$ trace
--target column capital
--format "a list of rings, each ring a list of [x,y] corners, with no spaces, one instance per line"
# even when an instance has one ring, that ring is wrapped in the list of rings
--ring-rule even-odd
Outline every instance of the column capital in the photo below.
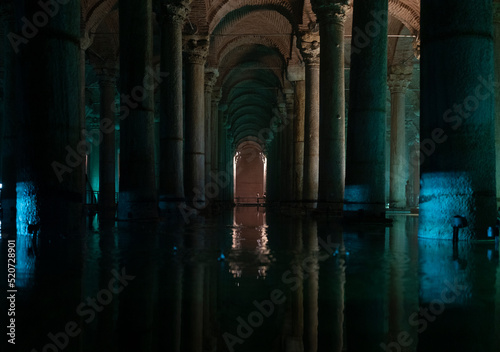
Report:
[[[206,68],[205,71],[205,92],[208,93],[212,93],[214,87],[216,82],[219,75],[219,71],[217,69],[213,68]]]
[[[324,24],[333,23],[339,23],[343,24],[345,22],[347,10],[351,7],[352,0],[336,0],[332,1],[324,0],[312,0],[311,3],[313,9],[320,23],[326,23]]]
[[[304,33],[298,42],[298,45],[304,61],[308,66],[319,66],[320,62],[320,48],[319,35],[314,34],[310,33]]]
[[[412,79],[413,67],[408,65],[394,65],[389,68],[388,81],[388,85],[391,93],[405,93]]]
[[[420,60],[420,45],[421,47],[420,32],[415,38],[413,42],[413,45],[414,55],[416,59]]]
[[[159,22],[173,22],[182,25],[188,16],[190,12],[190,7],[192,0],[158,0],[157,4],[159,8],[159,12],[158,16]]]
[[[221,89],[217,89],[212,91],[211,100],[211,102],[213,106],[217,106],[219,103],[221,99],[222,95]]]
[[[184,56],[187,62],[193,64],[199,64],[204,65],[208,55],[209,45],[209,40],[208,36],[191,35],[189,36],[185,36],[185,39],[183,47]]]

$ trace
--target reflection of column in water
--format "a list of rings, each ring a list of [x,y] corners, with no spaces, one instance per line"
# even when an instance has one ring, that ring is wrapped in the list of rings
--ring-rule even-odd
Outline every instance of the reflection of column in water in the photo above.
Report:
[[[304,259],[300,268],[304,274],[304,284],[305,288],[304,297],[304,347],[307,352],[316,352],[318,347],[318,278],[319,270],[317,254],[318,249],[317,224],[314,220],[308,220],[303,223],[304,243],[305,250],[304,253]]]
[[[149,224],[120,222],[118,226],[120,246],[124,254],[118,273],[123,272],[134,277],[118,295],[119,303],[119,312],[117,325],[119,334],[119,351],[128,350],[151,350],[153,343],[153,335],[156,325],[154,319],[158,299],[157,292],[157,281],[158,276],[157,267],[153,253],[157,248],[157,232],[156,223]]]
[[[495,306],[495,338],[494,345],[496,346],[500,346],[500,267],[497,262],[496,274],[495,293],[495,302],[494,300]]]
[[[290,316],[290,330],[287,337],[285,350],[288,352],[303,352],[304,350],[303,338],[304,322],[303,297],[303,274],[300,270],[296,273],[292,273],[294,281],[291,287],[290,300],[291,313]],[[299,218],[293,225],[293,229],[291,232],[289,247],[292,252],[292,267],[300,267],[300,255],[303,249],[302,232],[302,219]]]
[[[202,249],[204,245],[204,231],[199,223],[194,225],[186,229],[185,238],[185,244],[186,250],[190,251],[187,264],[185,264],[183,289],[182,316],[182,329],[181,352],[201,352],[203,345],[203,313],[204,291],[203,282],[204,284],[204,267],[199,257],[197,258],[196,252]]]
[[[406,217],[395,217],[393,224],[389,231],[388,248],[386,248],[389,262],[388,319],[388,332],[387,343],[397,342],[399,333],[403,331],[409,334],[413,342],[405,351],[414,351],[416,348],[416,340],[418,335],[416,330],[417,326],[410,326],[408,322],[408,318],[413,312],[418,311],[418,306],[411,306],[410,310],[405,310],[406,304],[411,298],[407,295],[416,293],[407,287],[409,282],[406,278],[416,279],[415,274],[411,269],[408,235],[406,231],[406,226],[407,220],[412,220]]]
[[[160,338],[160,343],[165,351],[177,352],[181,351],[182,294],[182,287],[184,266],[181,259],[184,252],[183,236],[184,234],[184,222],[180,220],[179,224],[175,224],[175,229],[173,232],[169,223],[169,235],[173,240],[169,247],[172,245],[176,247],[171,249],[172,253],[165,266],[160,268],[159,273],[160,280],[159,281],[159,309],[160,315],[159,326],[160,337],[165,332],[165,338]]]
[[[343,241],[342,226],[338,224],[325,224],[319,228],[321,234],[327,234],[331,239],[326,242],[339,243],[338,252],[335,256],[332,255],[327,259],[321,261],[319,280],[319,346],[330,346],[328,351],[335,352],[342,352],[343,344],[344,300],[345,270],[345,257],[346,253]],[[328,254],[324,249],[321,253],[322,258]]]
[[[217,274],[216,269],[218,268],[217,261],[213,260],[210,264],[206,265],[204,272],[204,294],[203,317],[204,323],[203,332],[204,350],[209,351],[217,351],[217,336],[221,336],[218,332],[218,326],[216,314],[217,314]],[[204,248],[210,253],[216,253],[218,249],[217,243],[217,239],[214,233],[208,233],[205,237],[205,243]]]
[[[108,288],[109,284],[114,277],[112,273],[113,269],[121,273],[121,269],[117,260],[116,252],[118,237],[113,225],[100,226],[99,246],[100,252],[100,257],[98,262],[99,278],[99,289]],[[97,337],[95,341],[98,347],[96,350],[109,351],[115,351],[115,341],[110,337],[115,330],[119,309],[119,303],[120,295],[113,295],[112,301],[96,316],[98,320],[97,329]]]

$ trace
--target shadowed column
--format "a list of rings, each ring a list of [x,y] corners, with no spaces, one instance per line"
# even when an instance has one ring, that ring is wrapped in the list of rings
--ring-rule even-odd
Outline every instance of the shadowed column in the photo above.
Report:
[[[361,210],[372,216],[384,216],[385,212],[385,138],[386,116],[387,62],[388,0],[358,0],[354,2],[353,17],[353,32],[351,50],[351,60],[349,102],[349,114],[346,167],[345,210],[355,212]]]
[[[116,79],[114,70],[101,70],[99,81],[101,97],[101,110],[100,123],[102,134],[102,140],[99,147],[100,154],[99,177],[99,210],[101,219],[114,219],[116,210],[115,195],[115,120],[113,109],[115,102]]]
[[[305,112],[304,135],[304,161],[303,184],[303,200],[306,206],[315,209],[318,195],[318,180],[319,176],[318,172],[319,162],[319,94],[320,46],[318,35],[307,34],[302,37],[301,48],[301,52],[306,65],[305,74]]]
[[[295,81],[295,100],[294,104],[295,110],[295,118],[293,122],[294,144],[294,196],[295,194],[294,200],[298,202],[302,201],[303,197],[303,183],[304,161],[304,125],[305,103],[305,80]]]
[[[121,103],[120,109],[123,113],[120,117],[120,190],[118,208],[118,219],[123,220],[150,219],[158,216],[155,174],[154,137],[154,90],[156,83],[155,72],[152,68],[152,27],[151,23],[152,9],[151,0],[138,2],[130,0],[124,0],[119,2],[120,18],[120,81]]]
[[[184,202],[184,152],[183,148],[184,136],[183,100],[182,95],[182,26],[189,12],[190,0],[174,2],[170,1],[162,2],[162,14],[160,22],[161,30],[161,46],[160,69],[169,75],[160,84],[160,161],[159,204],[162,211],[167,209],[176,203]]]
[[[3,38],[1,54],[3,57],[3,64],[4,74],[3,81],[4,85],[0,89],[3,89],[3,103],[2,136],[2,180],[1,201],[3,214],[2,219],[2,232],[4,235],[10,232],[14,236],[16,223],[16,150],[15,146],[17,122],[15,91],[15,53],[14,49],[9,42],[6,35]],[[14,7],[12,3],[3,3],[0,8],[2,21],[0,25],[3,26],[4,33],[9,33],[14,31]]]
[[[460,231],[460,239],[470,239],[486,237],[488,227],[495,224],[496,208],[494,121],[494,89],[498,83],[494,83],[492,8],[491,1],[436,1],[423,0],[421,6],[422,13],[421,52],[421,180],[419,237],[452,238],[452,219],[456,214],[467,218],[468,226]],[[446,13],[447,20],[443,24],[441,13]]]
[[[210,174],[212,163],[212,159],[214,156],[212,153],[212,145],[216,139],[212,134],[213,129],[212,128],[213,119],[212,112],[213,112],[212,105],[212,99],[213,89],[219,75],[218,70],[213,68],[209,68],[205,70],[205,142],[205,187],[211,183],[211,179]],[[207,195],[205,196],[211,200],[214,198],[214,189],[206,189]]]
[[[317,15],[320,25],[320,34],[322,46],[321,50],[320,85],[320,105],[319,174],[319,190],[318,199],[321,206],[330,207],[335,211],[341,211],[343,207],[345,180],[345,95],[344,72],[344,31],[345,13],[349,6],[349,0],[335,1],[316,0],[312,2],[313,8]]]
[[[40,224],[42,229],[54,230],[66,235],[74,231],[79,231],[82,223],[82,208],[84,189],[84,159],[89,147],[81,133],[82,125],[79,102],[80,98],[80,1],[71,1],[60,7],[57,15],[50,17],[45,15],[46,25],[38,29],[38,33],[28,41],[17,41],[13,45],[16,55],[16,93],[14,97],[16,103],[15,114],[19,119],[19,131],[16,155],[17,169],[17,220],[19,233],[26,233],[28,224]],[[16,35],[22,36],[22,19],[32,19],[34,15],[42,13],[37,2],[27,1],[16,1],[18,27],[15,31]]]

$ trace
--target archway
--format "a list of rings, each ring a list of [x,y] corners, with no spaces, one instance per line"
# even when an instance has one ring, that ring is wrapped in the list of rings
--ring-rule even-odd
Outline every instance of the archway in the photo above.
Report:
[[[238,146],[234,158],[234,200],[236,204],[260,204],[265,202],[267,163],[267,159],[262,149],[261,145],[253,141],[245,141]]]

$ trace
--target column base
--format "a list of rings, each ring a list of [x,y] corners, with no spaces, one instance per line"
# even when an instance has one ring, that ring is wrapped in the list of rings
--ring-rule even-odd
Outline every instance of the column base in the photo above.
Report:
[[[146,220],[158,220],[158,206],[157,202],[149,199],[143,199],[145,200],[138,199],[138,197],[127,192],[120,192],[119,196],[119,200],[117,208],[117,216],[118,220],[123,221]]]

